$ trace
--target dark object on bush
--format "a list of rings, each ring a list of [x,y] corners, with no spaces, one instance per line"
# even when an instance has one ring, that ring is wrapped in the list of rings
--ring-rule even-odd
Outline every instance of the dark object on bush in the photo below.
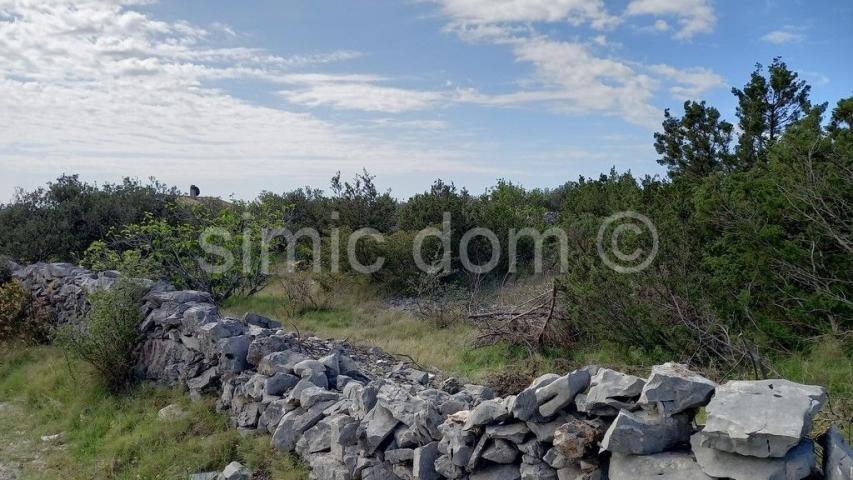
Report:
[[[120,391],[130,383],[133,363],[133,351],[139,336],[138,326],[142,319],[140,307],[146,289],[141,285],[130,280],[121,280],[110,289],[98,291],[88,297],[92,309],[81,324],[67,324],[60,328],[56,336],[56,342],[69,352],[91,364],[111,391]]]
[[[190,197],[193,198],[197,198],[200,194],[200,188],[195,185],[191,185],[190,188]]]

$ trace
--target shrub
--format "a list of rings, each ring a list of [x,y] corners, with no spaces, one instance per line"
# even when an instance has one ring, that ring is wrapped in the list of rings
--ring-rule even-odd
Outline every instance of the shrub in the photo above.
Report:
[[[88,297],[91,307],[89,313],[81,323],[64,325],[57,331],[56,342],[71,354],[91,364],[98,373],[107,388],[113,391],[122,390],[129,384],[133,365],[133,351],[139,337],[138,326],[142,319],[140,307],[146,289],[137,282],[122,279],[110,289],[95,292]]]
[[[51,326],[48,309],[34,300],[29,291],[16,280],[10,280],[0,284],[0,342],[19,340],[29,343],[44,343],[49,339]]]

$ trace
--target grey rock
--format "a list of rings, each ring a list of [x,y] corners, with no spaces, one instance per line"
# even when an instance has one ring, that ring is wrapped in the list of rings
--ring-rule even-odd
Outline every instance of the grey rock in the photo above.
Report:
[[[461,467],[453,463],[448,455],[441,455],[434,461],[434,468],[439,475],[449,479],[457,479],[465,477],[465,470]]]
[[[219,375],[216,367],[211,367],[198,376],[187,381],[187,387],[192,390],[204,391],[215,387],[218,383]]]
[[[539,462],[527,463],[521,463],[519,471],[521,480],[558,480],[558,472],[544,462],[538,461]]]
[[[247,355],[247,360],[251,365],[258,366],[262,359],[269,354],[286,350],[292,345],[292,341],[287,337],[279,335],[266,336],[256,337],[251,343]]]
[[[316,453],[329,451],[331,448],[331,429],[325,418],[319,422],[314,426],[304,432],[302,436],[297,443],[296,450],[303,458]]]
[[[258,326],[263,328],[272,329],[280,328],[282,325],[280,322],[272,320],[268,318],[255,313],[248,312],[243,316],[242,321],[245,325],[253,325]]]
[[[560,415],[554,419],[545,423],[533,422],[526,422],[526,424],[530,430],[540,442],[547,443],[552,443],[554,439],[555,433],[558,428],[567,422],[569,417],[565,415]]]
[[[232,462],[225,467],[219,476],[219,480],[251,480],[252,472],[247,468],[238,462]]]
[[[505,405],[499,400],[486,400],[480,404],[471,411],[463,428],[465,430],[471,430],[472,428],[500,422],[509,418],[510,414]]]
[[[609,480],[714,480],[701,470],[699,466],[688,452],[665,452],[652,455],[639,456],[614,453],[610,459],[609,472]]]
[[[665,417],[654,412],[641,411],[635,412],[630,412],[622,410],[607,431],[601,443],[603,449],[624,454],[641,455],[649,455],[665,451],[681,443],[687,442],[692,432],[692,426],[689,416],[682,414],[670,417]]]
[[[451,395],[458,393],[462,389],[462,385],[459,380],[454,377],[450,377],[441,382],[440,388],[441,390]]]
[[[576,395],[586,390],[589,385],[590,379],[589,371],[584,370],[577,370],[551,382],[546,386],[538,388],[535,393],[536,399],[539,406],[539,413],[544,417],[551,417],[572,403]]]
[[[591,419],[569,418],[567,422],[559,427],[554,434],[553,444],[555,448],[561,455],[574,460],[579,460],[593,453],[599,442],[602,440],[607,428],[604,422],[598,419]]]
[[[284,399],[280,399],[272,402],[267,405],[258,421],[259,428],[263,425],[270,434],[273,434],[284,414],[295,409]]]
[[[238,373],[248,368],[247,355],[252,338],[246,334],[222,339],[218,341],[217,348],[219,352],[219,360],[218,367],[220,371],[225,372]]]
[[[294,365],[293,368],[294,373],[303,379],[308,380],[315,385],[324,388],[328,388],[328,378],[326,374],[325,366],[317,360],[308,359],[300,362]]]
[[[385,461],[393,464],[407,462],[413,460],[414,450],[409,448],[399,448],[397,449],[386,450],[384,454]]]
[[[174,404],[171,404],[163,408],[158,411],[158,418],[163,421],[167,421],[169,422],[178,420],[186,417],[187,413],[185,410],[178,405]]]
[[[706,426],[702,432],[702,445],[719,450],[762,458],[771,457],[782,457],[810,432],[814,416],[827,400],[826,391],[821,387],[797,384],[786,380],[763,380],[759,381],[731,381],[717,388],[714,396],[708,405]]]
[[[293,367],[300,362],[308,358],[303,354],[292,350],[285,350],[268,354],[261,359],[257,366],[258,373],[271,376],[277,373],[293,373]]]
[[[525,421],[533,419],[534,415],[538,414],[538,409],[539,405],[536,395],[536,390],[549,384],[560,378],[558,374],[549,373],[541,376],[533,381],[529,387],[517,395],[511,410],[514,417],[520,420]]]
[[[520,480],[521,476],[519,468],[519,465],[492,465],[472,473],[469,477],[470,480]]]
[[[358,427],[357,435],[359,442],[362,446],[367,454],[372,454],[393,432],[400,422],[387,409],[377,404],[367,415]]]
[[[412,461],[413,461],[413,477],[417,480],[439,480],[440,476],[435,467],[435,463],[439,455],[437,442],[432,442],[421,447],[414,449]]]
[[[700,467],[707,475],[717,478],[729,478],[735,480],[800,480],[809,476],[816,468],[816,459],[813,442],[809,440],[804,440],[797,446],[788,451],[785,457],[779,458],[761,458],[744,456],[733,453],[725,452],[702,446],[700,437],[697,433],[691,439],[691,444],[696,460]]]
[[[323,389],[315,386],[304,389],[300,394],[299,398],[300,404],[303,408],[308,408],[320,402],[337,401],[341,397],[339,393]]]
[[[833,424],[824,434],[820,436],[819,441],[824,450],[823,459],[823,469],[825,480],[853,480],[853,449],[848,445],[843,436],[837,427]]]
[[[644,380],[635,376],[621,373],[610,369],[602,368],[595,375],[591,377],[589,390],[581,402],[576,400],[578,410],[589,414],[601,416],[617,416],[620,409],[629,409],[633,407],[645,384]]]
[[[328,402],[315,404],[310,409],[299,408],[285,414],[282,418],[272,437],[272,446],[275,448],[288,451],[292,451],[295,447],[297,442],[303,433],[315,425],[324,418],[323,410],[335,402]]]
[[[516,422],[503,425],[488,425],[485,432],[486,436],[492,439],[501,439],[508,440],[515,444],[519,444],[523,442],[526,437],[530,432],[530,428],[523,422]]]
[[[519,452],[513,443],[502,439],[496,439],[482,453],[482,458],[498,464],[508,464],[513,463],[518,456]]]
[[[347,415],[337,415],[328,419],[328,423],[330,427],[330,451],[332,456],[339,461],[343,461],[346,448],[352,446],[356,445],[357,438],[356,438],[358,423],[355,419]]]
[[[330,455],[318,454],[313,454],[307,459],[311,468],[313,477],[318,479],[329,480],[352,480],[352,470],[343,463]]]
[[[294,387],[299,382],[299,378],[294,375],[283,373],[277,373],[268,378],[264,384],[264,395],[278,396],[282,395]]]
[[[672,415],[707,405],[717,386],[716,383],[688,369],[685,365],[674,363],[666,363],[652,368],[651,375],[640,396],[639,403],[643,405],[657,405],[659,410],[665,415]]]

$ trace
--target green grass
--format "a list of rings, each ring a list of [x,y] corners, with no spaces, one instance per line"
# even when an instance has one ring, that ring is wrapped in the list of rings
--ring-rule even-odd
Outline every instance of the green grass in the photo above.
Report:
[[[22,463],[22,479],[186,479],[189,473],[218,470],[235,460],[269,473],[271,479],[305,479],[307,474],[291,455],[273,451],[266,436],[242,438],[229,424],[225,416],[214,411],[212,399],[191,403],[184,392],[142,386],[125,395],[112,395],[100,385],[93,373],[85,364],[73,360],[69,365],[60,351],[53,347],[21,347],[0,344],[0,404],[6,404],[0,412],[0,463]],[[170,404],[178,404],[189,413],[185,418],[170,422],[160,421],[157,416],[158,409]],[[63,437],[62,446],[53,446],[41,441],[40,436],[61,433]]]
[[[268,288],[254,296],[230,298],[223,307],[226,313],[238,316],[251,311],[279,320],[286,329],[298,329],[302,335],[313,334],[326,338],[345,340],[358,345],[377,346],[390,353],[408,355],[420,365],[437,368],[449,374],[460,376],[470,381],[481,381],[489,374],[507,366],[522,356],[505,345],[478,349],[471,348],[475,330],[462,322],[455,322],[448,326],[441,327],[407,312],[385,308],[377,300],[361,296],[354,298],[344,292],[326,308],[304,310],[294,314],[294,308],[286,304],[275,288]]]

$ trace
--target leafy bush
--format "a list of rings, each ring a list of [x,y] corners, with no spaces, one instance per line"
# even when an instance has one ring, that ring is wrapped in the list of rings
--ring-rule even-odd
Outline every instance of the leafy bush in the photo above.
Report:
[[[29,291],[16,280],[9,280],[0,284],[0,342],[6,342],[14,340],[19,340],[28,343],[42,343],[49,340],[51,325],[48,307],[39,304],[33,299]]]
[[[218,302],[235,294],[252,295],[267,283],[269,276],[263,267],[262,238],[264,230],[281,226],[282,212],[267,210],[256,204],[237,204],[228,208],[217,209],[202,205],[177,208],[175,213],[165,218],[147,215],[141,223],[128,225],[114,232],[109,240],[95,242],[86,250],[83,264],[95,270],[115,269],[132,276],[167,279],[178,288],[208,291]],[[246,256],[246,244],[250,248]]]
[[[75,175],[71,176],[63,175],[46,187],[27,192],[19,191],[12,203],[0,205],[0,251],[23,262],[46,261],[76,261],[85,249],[94,241],[103,239],[112,228],[142,221],[144,215],[149,214],[160,217],[166,214],[166,208],[178,192],[152,180],[148,185],[127,177],[121,184],[105,184],[100,186],[83,182]]]
[[[132,377],[132,370],[134,361],[133,352],[139,337],[138,327],[142,320],[140,308],[146,289],[140,284],[131,280],[122,279],[111,288],[98,291],[89,295],[88,299],[91,307],[86,317],[80,324],[64,324],[57,332],[55,340],[66,351],[92,365],[108,389],[118,391],[128,386]]]

